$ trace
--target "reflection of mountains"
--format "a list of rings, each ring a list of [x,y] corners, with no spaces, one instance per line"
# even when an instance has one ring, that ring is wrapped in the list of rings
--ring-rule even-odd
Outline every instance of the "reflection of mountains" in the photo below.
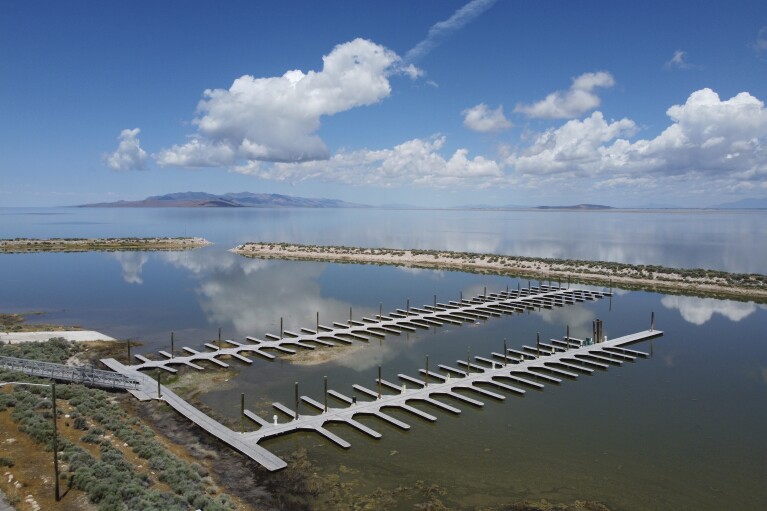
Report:
[[[740,302],[729,300],[720,300],[709,298],[703,298],[667,295],[662,298],[661,303],[666,308],[679,311],[683,319],[690,323],[697,325],[702,325],[711,320],[714,314],[719,314],[734,322],[738,322],[754,313],[758,308],[756,304],[752,302]]]

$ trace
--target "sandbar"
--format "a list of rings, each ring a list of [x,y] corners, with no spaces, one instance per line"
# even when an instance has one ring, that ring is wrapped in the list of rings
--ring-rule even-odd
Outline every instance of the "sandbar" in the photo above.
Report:
[[[673,293],[767,302],[767,275],[732,273],[714,270],[670,268],[653,265],[635,265],[615,262],[541,258],[434,250],[371,248],[334,246],[325,246],[262,242],[248,242],[230,250],[235,253],[252,258],[320,261],[352,263],[394,265],[409,267],[454,270],[466,272],[505,275],[550,281],[556,283],[576,282]]]

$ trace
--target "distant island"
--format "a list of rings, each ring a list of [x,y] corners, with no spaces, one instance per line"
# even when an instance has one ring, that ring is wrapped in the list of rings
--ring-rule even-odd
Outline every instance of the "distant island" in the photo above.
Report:
[[[710,207],[713,209],[767,209],[767,198],[748,198],[737,201],[718,204]]]
[[[616,209],[610,206],[590,204],[577,204],[579,205],[561,206],[539,206],[535,209],[546,210],[607,210]]]
[[[180,192],[156,196],[151,196],[145,199],[137,201],[124,201],[108,202],[80,205],[76,207],[143,208],[185,207],[232,208],[252,207],[263,208],[365,208],[370,206],[360,204],[356,204],[334,199],[297,197],[277,194],[253,193],[249,192],[229,193],[219,195],[202,192]]]

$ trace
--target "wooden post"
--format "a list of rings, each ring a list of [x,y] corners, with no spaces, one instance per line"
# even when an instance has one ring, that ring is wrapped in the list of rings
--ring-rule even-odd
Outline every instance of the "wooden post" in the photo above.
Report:
[[[222,349],[221,342],[221,329],[219,326],[218,331],[218,345],[220,351]]]
[[[378,367],[378,399],[380,400],[382,397],[382,382],[381,384],[382,376],[382,369],[380,364]]]
[[[161,378],[162,370],[158,368],[157,381],[157,398],[160,399],[162,398],[161,389]]]
[[[319,311],[317,311],[316,316],[316,332],[319,333]]]
[[[295,420],[298,420],[299,416],[299,395],[298,382],[295,382]]]
[[[483,298],[485,298],[486,300],[487,294],[487,288],[486,286],[484,287]]]
[[[241,405],[240,409],[241,409],[240,421],[241,429],[241,433],[244,433],[244,428],[245,406],[245,394],[241,392]]]
[[[327,405],[328,399],[328,383],[327,376],[324,376],[324,412],[327,413],[328,409],[328,403]]]
[[[567,325],[566,338],[566,350],[569,350],[570,338],[570,333],[569,324]]]
[[[131,356],[130,343],[130,339],[127,339],[127,354],[128,358],[127,361],[127,365],[130,365],[132,360]]]
[[[538,331],[537,336],[537,340],[536,344],[537,352],[537,358],[540,358],[540,334]]]
[[[435,293],[433,302],[433,306],[436,310],[437,300],[437,296]]]
[[[519,280],[518,282],[517,288],[518,294],[521,290],[521,288]]]
[[[173,359],[175,354],[174,343],[174,333],[172,330],[171,335],[171,359]]]
[[[57,415],[56,392],[56,382],[51,383],[52,395],[53,427],[53,453],[54,473],[55,481],[54,486],[55,498],[56,502],[60,500],[59,492],[60,488],[59,483],[58,449]]]
[[[410,304],[410,300],[408,297],[407,301],[406,310],[406,315],[410,316],[409,315]]]
[[[471,374],[470,352],[470,347],[467,347],[467,374]]]
[[[571,288],[570,287],[570,275],[568,272],[567,279],[567,289]]]
[[[426,362],[425,381],[425,386],[428,387],[429,366],[429,357],[427,353],[426,358]]]
[[[379,303],[379,316],[378,318],[380,323],[382,320],[382,303]]]
[[[280,339],[282,339],[284,335],[284,331],[283,326],[284,325],[283,321],[283,317],[281,317],[280,320]]]
[[[508,364],[507,358],[508,350],[507,345],[507,341],[508,340],[504,339],[504,349],[503,353],[504,357],[504,366],[507,366]]]
[[[350,307],[349,316],[349,325],[351,328],[352,324],[352,307]]]
[[[461,292],[460,290],[460,300],[462,303],[463,299],[462,290]]]
[[[655,311],[651,312],[651,321],[650,330],[651,332],[654,331],[654,312]]]

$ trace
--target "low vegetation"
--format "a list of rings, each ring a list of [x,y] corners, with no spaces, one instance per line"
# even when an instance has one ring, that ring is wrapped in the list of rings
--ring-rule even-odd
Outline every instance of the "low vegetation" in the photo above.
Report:
[[[182,250],[195,248],[210,245],[210,242],[203,238],[197,237],[181,237],[171,238],[167,237],[137,238],[127,237],[129,238],[52,238],[44,239],[26,238],[0,239],[0,253],[59,252],[117,251],[145,251]]]
[[[61,429],[71,433],[59,437],[62,488],[78,490],[87,494],[89,500],[101,511],[190,510],[219,511],[237,509],[234,501],[217,487],[202,465],[185,461],[171,452],[158,440],[155,432],[127,413],[108,392],[79,385],[59,384],[57,390],[58,421]],[[49,387],[14,385],[11,391],[0,392],[0,413],[9,411],[19,430],[47,451],[52,452],[53,429],[51,392]],[[62,363],[81,353],[85,348],[62,339],[53,339],[47,342],[0,346],[0,355],[19,357]],[[0,381],[48,382],[20,374],[0,370]],[[10,468],[25,461],[2,456],[0,464]]]
[[[568,259],[540,258],[494,254],[434,250],[370,248],[337,246],[325,246],[262,242],[242,244],[231,251],[248,257],[281,259],[318,260],[337,262],[394,265],[495,274],[560,282],[578,282],[610,285],[614,283],[623,287],[706,296],[729,297],[767,302],[767,275],[734,273],[699,268],[691,269],[671,268],[655,265],[639,265],[602,261],[584,261]]]
[[[64,331],[81,330],[76,326],[66,326],[43,323],[27,323],[27,319],[31,316],[39,316],[45,314],[41,312],[29,312],[25,313],[0,313],[0,332],[22,332],[45,331]]]

